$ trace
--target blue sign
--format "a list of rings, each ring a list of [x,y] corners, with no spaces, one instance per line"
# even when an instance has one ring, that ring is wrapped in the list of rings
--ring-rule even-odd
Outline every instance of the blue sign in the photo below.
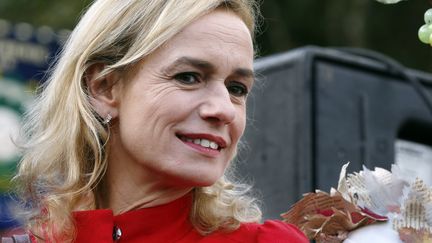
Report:
[[[15,171],[17,163],[20,160],[19,151],[14,142],[18,135],[22,116],[25,111],[27,106],[32,102],[34,90],[39,84],[45,80],[47,71],[58,51],[64,39],[68,36],[69,32],[65,31],[56,32],[46,26],[38,27],[34,27],[26,23],[13,24],[5,20],[0,19],[0,145],[0,230],[7,228],[14,227],[18,224],[11,215],[10,208],[14,203],[10,196],[11,192],[10,182]]]

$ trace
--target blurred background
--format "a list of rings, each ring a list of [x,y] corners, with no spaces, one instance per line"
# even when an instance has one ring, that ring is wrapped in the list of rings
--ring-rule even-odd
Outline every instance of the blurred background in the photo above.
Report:
[[[286,51],[296,47],[307,45],[330,46],[349,46],[362,47],[378,51],[398,60],[403,64],[410,67],[423,70],[432,70],[432,61],[431,57],[432,49],[418,41],[417,30],[423,23],[423,14],[431,5],[428,0],[411,0],[403,1],[397,4],[387,5],[371,0],[328,0],[324,1],[308,0],[262,0],[261,9],[263,17],[261,28],[261,32],[258,36],[257,41],[260,56],[266,56],[274,53]],[[27,22],[36,27],[48,26],[57,31],[63,29],[72,29],[77,22],[81,13],[91,1],[87,0],[40,0],[36,1],[22,0],[1,0],[0,5],[0,18],[14,23]]]
[[[245,139],[250,146],[240,157],[239,169],[260,189],[265,206],[265,217],[277,217],[304,193],[318,188],[329,190],[330,185],[336,186],[340,165],[352,160],[354,169],[358,169],[364,164],[389,168],[397,159],[395,144],[401,140],[417,143],[414,147],[405,148],[409,153],[403,153],[398,158],[422,155],[421,163],[426,164],[426,174],[431,174],[431,140],[423,137],[431,135],[431,111],[403,75],[392,72],[379,61],[346,53],[333,52],[333,47],[354,47],[379,53],[399,62],[421,82],[421,89],[430,95],[432,64],[432,47],[420,42],[417,36],[418,28],[424,24],[423,13],[432,6],[427,0],[410,0],[391,5],[382,4],[373,0],[263,0],[261,6],[262,16],[259,32],[256,41],[259,57],[257,69],[267,84],[271,78],[272,84],[263,85],[251,100],[250,117],[258,122],[251,124]],[[32,92],[44,78],[45,71],[70,31],[78,21],[80,16],[91,0],[0,0],[0,144],[0,229],[12,228],[18,224],[10,215],[6,205],[13,203],[9,196],[10,180],[19,157],[19,152],[10,140],[17,134],[21,117],[27,105],[32,103]],[[346,74],[326,65],[322,71],[315,60],[319,56],[355,73]],[[341,86],[340,79],[352,79],[354,85]],[[331,136],[345,127],[346,132],[335,138]],[[310,70],[315,78],[307,77],[303,70]],[[358,85],[373,80],[372,84],[366,87]],[[353,108],[360,107],[358,112],[349,116]],[[388,127],[388,121],[399,121]],[[348,105],[351,98],[355,101],[352,106]],[[289,86],[282,86],[293,79]],[[357,133],[355,139],[349,136]],[[305,61],[305,56],[312,56]]]

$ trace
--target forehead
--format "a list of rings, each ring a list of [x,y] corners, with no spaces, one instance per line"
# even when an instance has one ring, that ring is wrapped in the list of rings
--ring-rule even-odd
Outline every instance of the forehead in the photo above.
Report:
[[[240,17],[230,12],[223,10],[216,10],[198,19],[187,26],[155,52],[152,56],[165,62],[179,58],[186,55],[196,58],[213,62],[221,62],[217,65],[223,64],[228,65],[243,66],[251,68],[253,64],[253,46],[250,32]]]
[[[191,39],[190,36],[196,36],[200,35],[204,38],[213,38],[218,39],[223,42],[228,43],[244,42],[246,44],[252,44],[251,35],[247,27],[240,17],[233,13],[229,11],[223,10],[216,10],[200,18],[193,22],[182,30],[176,37],[180,39],[181,38],[187,38]]]

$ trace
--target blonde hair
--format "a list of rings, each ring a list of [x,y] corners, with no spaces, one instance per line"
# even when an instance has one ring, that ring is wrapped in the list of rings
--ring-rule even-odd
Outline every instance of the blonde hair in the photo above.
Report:
[[[252,0],[145,0],[98,0],[93,3],[70,36],[48,80],[44,85],[40,94],[25,118],[23,147],[24,152],[15,181],[25,209],[27,226],[36,234],[55,241],[74,240],[74,227],[71,212],[75,210],[87,210],[99,208],[97,191],[105,174],[109,147],[105,145],[110,133],[101,123],[100,118],[91,106],[84,76],[89,67],[98,63],[106,64],[101,76],[114,72],[125,72],[166,42],[194,20],[218,8],[222,8],[235,13],[245,22],[253,38],[255,29],[256,3]],[[208,233],[220,229],[236,229],[241,222],[260,221],[261,212],[254,198],[246,194],[247,188],[237,183],[231,182],[224,176],[211,187],[195,189],[194,205],[190,217],[193,224],[201,233]]]

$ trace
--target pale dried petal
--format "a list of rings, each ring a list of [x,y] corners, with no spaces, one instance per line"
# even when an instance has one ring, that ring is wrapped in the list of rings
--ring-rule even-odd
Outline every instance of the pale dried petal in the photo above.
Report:
[[[349,167],[350,162],[347,162],[347,163],[343,165],[341,169],[339,178],[338,183],[337,191],[338,191],[342,194],[348,193],[348,186],[346,182],[346,172],[348,165]]]
[[[411,186],[406,188],[403,195],[402,199],[401,208],[401,213],[394,216],[393,220],[393,225],[394,229],[399,231],[399,232],[403,229],[411,229],[419,231],[424,229],[430,233],[432,232],[432,225],[430,224],[430,220],[428,220],[427,210],[426,206],[430,207],[429,206],[432,201],[432,189],[427,187],[421,179],[417,179]]]
[[[426,215],[426,219],[429,225],[432,225],[432,202],[429,202],[425,204]]]
[[[432,243],[432,235],[429,231],[425,230],[416,230],[412,228],[402,228],[400,229],[399,230],[399,236],[401,240],[405,243]]]
[[[398,206],[398,199],[401,197],[404,186],[409,184],[405,181],[393,176],[391,172],[381,168],[376,168],[372,171],[363,166],[363,171],[347,175],[347,182],[349,195],[353,198],[353,202],[358,206],[362,208],[367,208],[372,211],[382,215],[387,214],[390,210]]]

